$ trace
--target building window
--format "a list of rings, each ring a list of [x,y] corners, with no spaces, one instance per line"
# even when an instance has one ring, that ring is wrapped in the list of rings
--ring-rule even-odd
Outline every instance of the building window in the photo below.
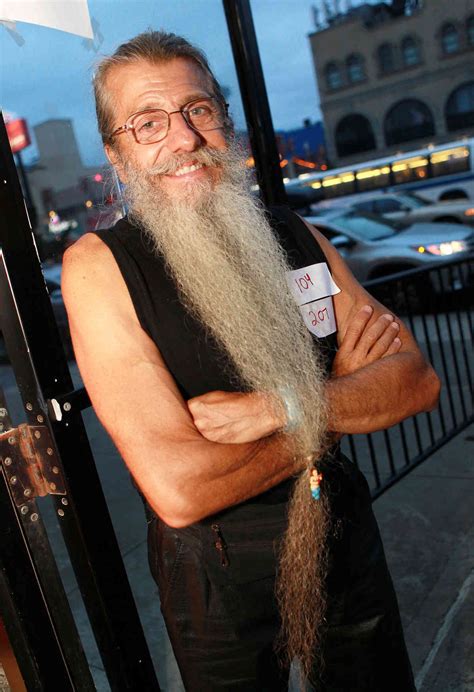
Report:
[[[441,38],[442,50],[445,55],[453,54],[459,51],[460,45],[459,36],[459,32],[453,24],[446,24],[442,26],[441,34]]]
[[[338,157],[348,156],[375,149],[376,145],[372,127],[369,121],[366,117],[359,114],[353,114],[345,117],[338,123],[335,133],[335,141]]]
[[[384,43],[378,48],[377,53],[379,69],[382,74],[390,73],[395,69],[395,65],[394,54],[392,45],[388,43]]]
[[[448,131],[452,131],[474,126],[474,81],[470,81],[456,88],[447,99],[445,112],[446,118],[446,124]]]
[[[474,46],[474,15],[473,15],[468,18],[467,23],[467,36],[468,44],[472,46]]]
[[[420,50],[418,42],[412,37],[407,37],[403,39],[401,47],[402,49],[402,57],[404,66],[408,67],[410,66],[419,64],[421,60]]]
[[[363,81],[365,77],[363,61],[361,57],[357,55],[350,55],[346,61],[347,74],[349,83],[355,83]]]
[[[393,145],[422,138],[431,136],[435,134],[435,130],[433,117],[429,109],[423,102],[413,99],[406,99],[398,103],[390,109],[385,118],[384,126],[385,136],[387,146]]]
[[[342,76],[339,67],[336,63],[329,63],[326,67],[325,72],[326,78],[326,82],[328,89],[333,90],[340,88],[342,85]]]

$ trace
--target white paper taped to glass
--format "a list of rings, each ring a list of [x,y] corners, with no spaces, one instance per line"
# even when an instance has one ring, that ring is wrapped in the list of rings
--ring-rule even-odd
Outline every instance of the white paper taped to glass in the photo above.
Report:
[[[63,31],[93,39],[94,35],[92,29],[87,0],[36,0],[27,2],[23,0],[0,0],[0,23],[5,22],[11,30],[16,22],[26,22]]]
[[[337,328],[332,297],[341,291],[334,281],[331,275],[327,264],[323,262],[296,269],[287,273],[287,282],[293,297],[298,305],[305,323],[310,332],[321,338],[335,332]]]

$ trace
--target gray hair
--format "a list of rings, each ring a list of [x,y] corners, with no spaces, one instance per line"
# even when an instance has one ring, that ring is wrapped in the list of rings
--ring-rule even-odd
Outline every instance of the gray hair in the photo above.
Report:
[[[225,97],[219,84],[212,72],[205,54],[198,48],[182,37],[175,34],[162,31],[147,30],[128,41],[120,45],[112,55],[104,58],[98,65],[94,74],[93,81],[98,127],[103,143],[111,143],[110,135],[113,126],[111,97],[106,85],[108,75],[115,67],[129,64],[141,60],[145,60],[151,63],[160,63],[169,61],[176,58],[186,58],[194,61],[210,79],[212,89],[215,97],[225,105]],[[232,131],[232,122],[229,117],[226,126],[226,132]]]

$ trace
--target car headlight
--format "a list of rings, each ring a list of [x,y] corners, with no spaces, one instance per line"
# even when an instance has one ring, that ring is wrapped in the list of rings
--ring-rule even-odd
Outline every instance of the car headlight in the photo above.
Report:
[[[466,251],[468,248],[466,241],[460,240],[454,240],[436,244],[424,245],[415,246],[415,250],[421,254],[428,252],[427,253],[439,256],[449,256],[461,252]]]

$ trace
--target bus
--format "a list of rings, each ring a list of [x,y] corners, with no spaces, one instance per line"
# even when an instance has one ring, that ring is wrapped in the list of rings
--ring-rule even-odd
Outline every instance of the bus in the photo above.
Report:
[[[359,197],[364,193],[379,190],[420,192],[422,196],[431,201],[438,201],[458,199],[474,199],[474,138],[467,138],[436,146],[432,145],[407,153],[400,153],[390,156],[315,173],[304,173],[293,179],[284,178],[287,191],[308,187],[314,190],[314,203],[324,200],[355,195]]]

